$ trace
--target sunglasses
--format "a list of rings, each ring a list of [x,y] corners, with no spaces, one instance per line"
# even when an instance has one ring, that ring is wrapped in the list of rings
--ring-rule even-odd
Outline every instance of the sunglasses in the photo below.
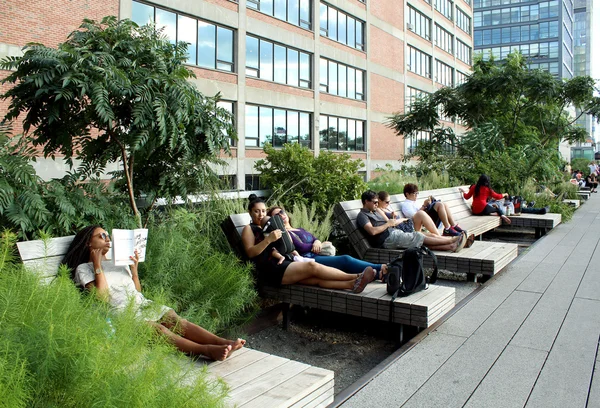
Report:
[[[99,237],[104,240],[110,240],[110,235],[108,233],[104,232],[101,233],[96,235]]]
[[[374,204],[378,204],[379,202],[379,200],[372,200],[370,201]]]
[[[384,202],[384,203],[389,204],[390,204],[391,201],[389,200],[385,201]]]
[[[272,213],[272,216],[279,215],[284,215],[287,213],[283,210],[280,210],[280,211],[276,213]]]

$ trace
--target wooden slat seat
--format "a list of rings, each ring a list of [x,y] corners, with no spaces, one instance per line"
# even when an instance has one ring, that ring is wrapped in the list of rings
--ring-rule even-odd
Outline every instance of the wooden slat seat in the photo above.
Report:
[[[457,272],[466,273],[472,280],[476,274],[491,276],[498,272],[518,256],[518,244],[476,241],[471,248],[464,249],[458,253],[443,251],[435,251],[439,268]],[[357,216],[363,206],[360,199],[338,203],[333,210],[336,219],[348,236],[352,246],[360,258],[370,262],[386,263],[398,257],[404,251],[390,249],[372,248],[362,230],[357,227],[356,220]],[[464,200],[457,187],[420,191],[417,202],[421,204],[428,197],[432,195],[437,199],[448,204],[454,220],[470,233],[477,236],[502,225],[501,217],[493,216],[473,216],[470,207],[470,201]],[[403,194],[390,195],[390,204],[393,210],[399,211],[405,198]],[[432,266],[431,260],[426,257],[424,265],[428,268]]]
[[[335,372],[244,347],[234,353],[224,361],[209,361],[198,359],[196,363],[201,371],[206,364],[209,375],[222,379],[229,387],[227,405],[233,407],[325,407],[334,401],[334,373]],[[56,275],[58,267],[74,236],[69,236],[42,241],[33,241],[19,242],[17,246],[24,265],[30,270],[40,274],[45,281],[49,281]]]
[[[261,287],[261,295],[287,303],[358,316],[379,320],[388,321],[390,317],[391,297],[386,292],[386,284],[373,282],[360,294],[355,294],[349,291],[335,290],[297,284],[278,287]],[[429,327],[442,316],[455,306],[455,289],[431,284],[430,288],[407,297],[395,299],[393,307],[393,322],[416,327]],[[231,215],[223,224],[222,227],[230,243],[242,259],[246,258],[241,242],[241,230],[250,223],[249,213]]]

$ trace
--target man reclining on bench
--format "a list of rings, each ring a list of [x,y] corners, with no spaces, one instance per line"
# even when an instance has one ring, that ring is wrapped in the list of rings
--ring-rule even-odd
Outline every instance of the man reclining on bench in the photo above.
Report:
[[[420,232],[407,232],[394,228],[400,221],[396,219],[388,219],[382,212],[378,211],[378,196],[376,192],[369,190],[362,194],[361,199],[363,207],[357,217],[357,224],[359,228],[363,229],[371,246],[375,248],[398,249],[403,249],[411,247],[420,247],[424,245],[433,250],[458,252],[465,246],[471,246],[474,240],[474,236],[469,236],[468,239],[464,233],[458,236],[453,237],[424,234]]]

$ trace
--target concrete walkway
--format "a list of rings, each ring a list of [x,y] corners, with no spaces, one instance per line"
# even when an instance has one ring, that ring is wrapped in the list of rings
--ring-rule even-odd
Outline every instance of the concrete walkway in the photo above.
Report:
[[[561,224],[533,245],[504,271],[491,280],[461,308],[409,350],[395,359],[348,398],[348,391],[339,395],[335,403],[347,408],[362,407],[600,407],[600,359],[598,352],[600,327],[600,194],[593,196],[577,211],[570,222]]]

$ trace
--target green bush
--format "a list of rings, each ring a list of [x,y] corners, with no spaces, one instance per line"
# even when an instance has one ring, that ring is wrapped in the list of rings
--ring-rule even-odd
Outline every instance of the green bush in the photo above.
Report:
[[[275,149],[269,144],[265,144],[264,148],[267,158],[257,161],[255,168],[261,173],[261,180],[272,189],[271,201],[281,203],[287,208],[293,208],[294,204],[304,203],[309,206],[315,203],[318,215],[321,219],[330,207],[339,202],[358,198],[366,188],[366,183],[358,172],[364,166],[360,160],[353,160],[349,154],[345,153],[320,152],[319,156],[315,157],[309,149],[296,144],[286,144],[280,149]]]
[[[112,316],[105,305],[97,302],[93,296],[82,295],[70,280],[65,269],[50,285],[41,284],[35,275],[9,260],[16,237],[5,232],[0,243],[0,393],[0,405],[8,407],[90,407],[94,406],[117,407],[222,407],[226,390],[223,384],[209,379],[205,372],[193,369],[195,365],[161,337],[146,323],[138,321],[131,312]]]
[[[190,211],[183,209],[169,210],[159,218],[152,219],[149,226],[149,233],[146,261],[140,265],[140,277],[143,287],[153,296],[159,296],[182,316],[212,331],[221,331],[251,317],[256,297],[253,280],[251,266],[240,262],[231,251],[222,252],[215,248],[214,240],[217,235],[224,239],[219,226],[215,226],[206,219],[221,216],[201,211]],[[219,230],[210,232],[207,228],[214,228]]]
[[[98,180],[90,180],[82,183],[77,174],[70,174],[61,179],[45,181],[38,177],[31,163],[36,153],[30,148],[29,139],[19,136],[9,139],[6,135],[7,127],[0,131],[0,227],[9,228],[17,232],[21,239],[39,238],[41,231],[57,236],[71,235],[83,227],[94,223],[123,228],[135,226],[134,219],[130,215],[125,196],[115,191],[112,187]]]
[[[420,191],[451,187],[458,184],[451,184],[448,174],[435,171],[430,171],[426,173],[422,173],[420,177],[415,176],[416,168],[406,167],[402,170],[392,170],[389,165],[386,170],[368,183],[369,188],[377,192],[384,190],[391,194],[403,194],[404,184],[411,183],[417,184]]]
[[[590,160],[585,158],[576,158],[571,160],[571,167],[572,171],[579,170],[581,170],[586,177],[589,174],[589,170],[588,165],[590,164]]]
[[[333,206],[331,206],[321,221],[317,216],[316,206],[314,202],[309,210],[305,203],[295,204],[292,212],[288,210],[292,223],[295,228],[302,228],[314,235],[318,239],[321,241],[325,241],[329,239],[332,231],[332,222]]]

